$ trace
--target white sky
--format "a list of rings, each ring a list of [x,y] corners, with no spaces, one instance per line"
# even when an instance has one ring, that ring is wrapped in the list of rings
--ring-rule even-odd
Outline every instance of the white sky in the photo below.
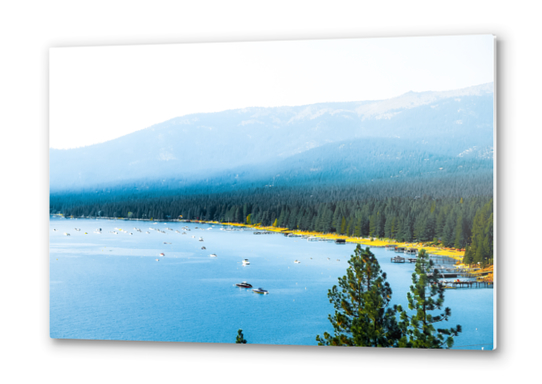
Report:
[[[255,106],[265,107],[308,104],[322,102],[374,100],[391,98],[409,91],[439,91],[456,89],[494,81],[494,40],[492,35],[455,36],[258,42],[59,48],[50,48],[50,148],[74,148],[107,141],[170,119],[191,113],[212,112]]]

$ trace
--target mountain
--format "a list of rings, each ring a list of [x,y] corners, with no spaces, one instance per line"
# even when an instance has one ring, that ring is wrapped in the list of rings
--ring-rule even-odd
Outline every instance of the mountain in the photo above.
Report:
[[[50,149],[50,186],[52,192],[88,188],[175,180],[178,185],[184,186],[203,182],[239,184],[244,182],[264,185],[347,180],[361,182],[377,178],[404,177],[410,175],[429,177],[434,174],[465,172],[483,169],[492,171],[493,139],[493,82],[463,89],[443,92],[412,92],[387,100],[314,104],[303,106],[267,108],[250,108],[178,117],[105,143],[69,150]]]

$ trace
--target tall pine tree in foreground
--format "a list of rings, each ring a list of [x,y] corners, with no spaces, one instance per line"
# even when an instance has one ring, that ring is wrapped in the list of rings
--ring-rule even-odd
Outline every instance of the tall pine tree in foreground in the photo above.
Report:
[[[391,297],[392,291],[386,280],[386,274],[382,272],[376,258],[369,248],[363,249],[358,245],[350,259],[346,276],[339,278],[338,286],[334,286],[328,292],[329,301],[335,306],[335,313],[328,317],[334,328],[334,335],[325,332],[322,336],[318,335],[316,339],[319,345],[348,346],[389,347],[397,346],[400,335],[394,311],[388,307]]]
[[[453,337],[458,335],[461,331],[461,325],[448,329],[435,328],[436,324],[443,321],[447,321],[451,315],[451,309],[446,307],[442,313],[434,315],[433,311],[442,309],[444,301],[444,287],[438,280],[438,270],[433,268],[433,263],[423,248],[418,255],[415,268],[415,272],[412,276],[412,283],[410,291],[407,295],[409,310],[414,312],[408,313],[399,306],[395,307],[400,314],[400,327],[403,334],[398,346],[408,348],[451,348],[453,345]]]

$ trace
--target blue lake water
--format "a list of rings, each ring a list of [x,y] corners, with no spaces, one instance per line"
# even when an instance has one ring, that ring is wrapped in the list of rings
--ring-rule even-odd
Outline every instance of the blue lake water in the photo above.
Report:
[[[160,223],[136,221],[50,218],[50,334],[52,338],[233,343],[240,328],[249,343],[266,344],[316,345],[315,335],[332,330],[327,316],[334,311],[326,293],[346,271],[347,261],[354,250],[354,245],[339,245],[329,242],[312,242],[299,238],[289,238],[282,235],[254,235],[252,231],[224,231],[220,225],[172,222]],[[444,304],[452,309],[451,321],[438,325],[445,329],[460,323],[464,330],[455,340],[454,349],[493,349],[493,289],[465,289],[446,290]],[[388,278],[393,291],[393,302],[407,307],[406,297],[414,268],[413,264],[393,264],[389,259],[396,254],[380,248],[372,248]],[[268,290],[269,295],[260,295],[233,285],[244,281]],[[250,265],[242,266],[242,259],[250,259]],[[115,227],[127,231],[114,234]],[[102,229],[102,234],[93,233],[97,227]],[[192,230],[181,234],[186,225]],[[160,229],[166,234],[148,228]]]

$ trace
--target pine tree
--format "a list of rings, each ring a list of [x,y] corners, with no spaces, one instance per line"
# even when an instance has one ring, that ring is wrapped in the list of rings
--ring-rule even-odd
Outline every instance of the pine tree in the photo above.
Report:
[[[484,266],[493,261],[493,201],[489,200],[482,208],[477,211],[473,221],[471,242],[465,254],[463,261],[466,264],[480,263],[483,267]]]
[[[353,215],[351,215],[347,225],[346,234],[349,236],[353,236],[354,232],[354,219]]]
[[[356,223],[354,235],[356,237],[361,237],[362,235],[362,214],[360,213],[359,212],[358,217]]]
[[[340,234],[345,234],[346,230],[346,220],[344,216],[343,215],[341,222],[340,230]]]
[[[241,328],[240,330],[239,328],[235,343],[242,344],[246,344],[247,342],[248,341],[244,339],[244,336]]]
[[[466,241],[464,231],[463,214],[460,214],[457,219],[457,222],[455,230],[455,236],[454,247],[460,249],[464,248],[466,244]]]
[[[399,347],[414,348],[451,348],[453,345],[453,337],[458,335],[461,331],[461,326],[457,324],[456,328],[444,329],[435,329],[435,324],[443,321],[447,321],[451,315],[451,308],[445,308],[443,312],[437,315],[431,313],[436,310],[441,310],[444,302],[444,287],[438,280],[438,270],[434,269],[432,262],[423,248],[418,254],[415,268],[415,272],[412,276],[412,283],[409,294],[407,292],[408,306],[409,310],[414,312],[410,315],[399,306],[395,307],[401,316],[400,326],[403,336],[399,343]]]
[[[328,317],[334,329],[334,335],[324,332],[323,336],[318,335],[316,339],[319,345],[389,347],[396,346],[401,336],[396,320],[395,312],[388,306],[391,299],[392,290],[386,280],[386,274],[382,271],[376,258],[367,247],[364,251],[359,244],[350,259],[347,274],[339,279],[338,286],[334,286],[328,292],[328,298],[335,308],[335,313]]]

